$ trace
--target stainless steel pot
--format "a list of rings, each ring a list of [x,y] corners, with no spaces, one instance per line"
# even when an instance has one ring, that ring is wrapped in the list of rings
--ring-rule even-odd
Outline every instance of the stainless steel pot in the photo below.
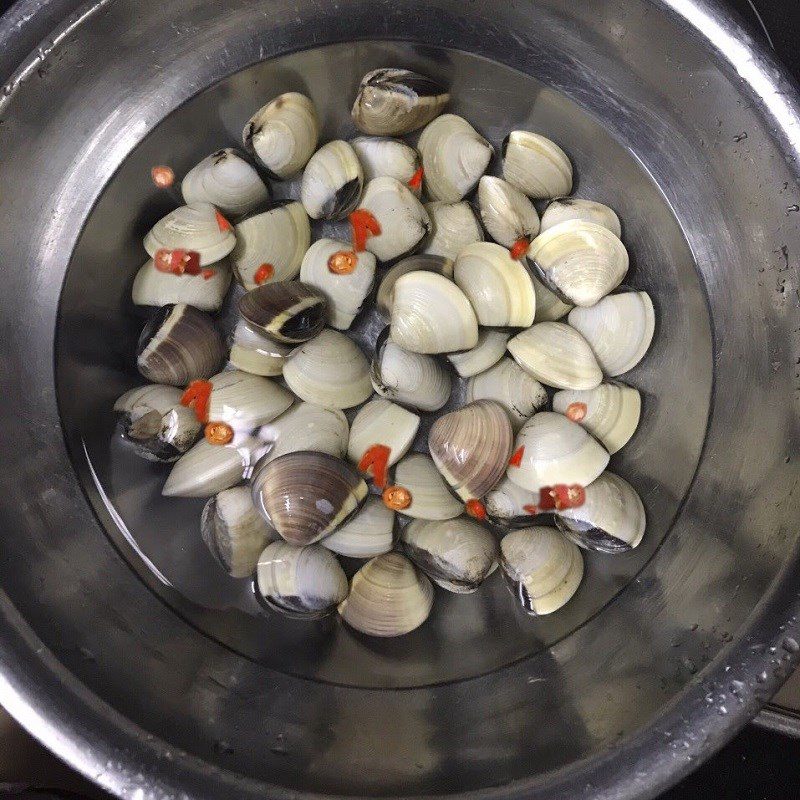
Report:
[[[5,402],[0,477],[0,699],[25,726],[68,762],[120,797],[264,797],[461,794],[476,797],[652,798],[730,738],[773,692],[798,659],[798,398],[800,391],[800,298],[798,294],[800,102],[784,71],[710,0],[520,0],[511,2],[304,0],[108,0],[92,3],[24,0],[0,21],[0,136],[1,394]],[[374,643],[326,622],[301,626],[253,620],[235,592],[204,569],[193,501],[157,502],[160,476],[150,466],[120,461],[108,446],[112,397],[131,383],[130,352],[139,325],[127,299],[145,228],[173,202],[151,187],[149,166],[168,162],[180,173],[212,148],[237,140],[246,116],[279,89],[304,88],[323,106],[327,131],[346,123],[346,103],[362,71],[388,62],[415,65],[452,83],[457,107],[494,141],[513,125],[533,125],[560,140],[579,166],[579,192],[604,199],[620,211],[633,256],[635,283],[653,294],[660,323],[653,351],[634,377],[646,396],[642,430],[616,466],[639,486],[651,519],[647,540],[630,556],[590,559],[587,580],[572,605],[554,618],[531,621],[515,613],[499,583],[474,597],[442,599],[429,626],[396,642]]]

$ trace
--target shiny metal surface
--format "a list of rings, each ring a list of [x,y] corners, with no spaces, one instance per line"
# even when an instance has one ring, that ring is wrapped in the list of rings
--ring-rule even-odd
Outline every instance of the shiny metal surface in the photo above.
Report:
[[[49,40],[0,101],[0,245],[4,363],[0,385],[11,413],[2,429],[0,578],[0,695],[14,715],[68,761],[117,795],[288,796],[303,793],[403,795],[471,792],[486,796],[650,798],[719,746],[753,715],[797,659],[797,368],[798,352],[797,197],[798,109],[795,91],[779,68],[712,4],[690,0],[484,3],[428,2],[236,2],[116,0],[84,9],[82,20]],[[254,629],[224,593],[212,607],[190,604],[142,567],[144,555],[186,596],[195,577],[179,572],[192,559],[184,516],[196,516],[194,505],[156,507],[154,520],[140,514],[157,481],[145,465],[120,477],[103,447],[109,400],[130,381],[129,358],[138,323],[125,301],[144,229],[170,202],[149,184],[149,166],[167,161],[180,173],[198,157],[239,135],[242,121],[276,88],[304,88],[322,102],[327,130],[343,121],[348,97],[362,71],[390,58],[452,81],[459,108],[490,138],[529,123],[561,140],[577,162],[581,191],[618,207],[634,260],[633,283],[653,293],[660,323],[655,348],[631,380],[646,391],[644,427],[619,467],[643,493],[653,530],[632,559],[596,562],[584,594],[564,616],[532,626],[515,615],[499,590],[463,615],[478,626],[460,625],[452,606],[420,638],[385,649],[336,629]],[[25,12],[19,26],[0,24],[2,65],[23,61]],[[120,532],[124,521],[140,553]]]

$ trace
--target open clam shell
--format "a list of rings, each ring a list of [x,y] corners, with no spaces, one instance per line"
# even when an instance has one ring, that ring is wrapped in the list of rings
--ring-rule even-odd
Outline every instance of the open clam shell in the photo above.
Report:
[[[541,218],[541,231],[543,232],[562,222],[570,220],[579,220],[596,223],[606,228],[617,237],[621,237],[621,226],[619,218],[615,212],[608,206],[598,202],[581,198],[561,197],[553,200],[549,203]]]
[[[394,535],[395,513],[384,504],[380,498],[370,495],[357,513],[335,531],[320,542],[325,547],[333,552],[346,557],[357,558],[371,558],[391,551],[394,543]]]
[[[528,615],[537,616],[553,613],[565,605],[577,591],[583,577],[584,568],[582,555],[578,547],[552,528],[537,526],[510,532],[500,542],[501,556],[500,563],[512,594]]]
[[[394,551],[375,558],[365,564],[352,578],[349,595],[339,606],[339,612],[343,620],[354,629],[371,636],[384,637],[400,636],[412,631],[424,623],[430,613],[433,604],[434,592],[430,581],[404,556]]]
[[[310,451],[326,453],[337,458],[343,458],[347,451],[349,428],[346,417],[341,410],[303,402],[299,402],[259,431],[259,436],[272,446],[260,461],[264,464],[288,453],[300,451]]]
[[[539,412],[526,421],[517,435],[514,445],[515,452],[521,451],[517,463],[508,465],[507,475],[512,482],[533,493],[539,492],[542,488],[562,485],[586,487],[602,473],[609,461],[609,453],[581,427],[560,414],[552,412]]]
[[[537,211],[526,195],[503,179],[492,176],[483,176],[479,182],[477,195],[480,213],[484,226],[494,241],[506,248],[511,248],[520,241],[530,243],[540,230],[540,223]]]
[[[367,486],[355,468],[347,462],[326,453],[307,451],[295,451],[256,465],[251,480],[253,501],[259,512],[284,540],[297,545],[311,544],[330,534],[363,504],[368,492]]]
[[[522,488],[505,476],[483,499],[484,506],[488,517],[494,524],[509,527],[527,526],[531,524],[531,520],[538,512],[539,495]]]
[[[636,547],[642,540],[646,526],[645,509],[637,493],[627,481],[609,472],[604,472],[593,482],[585,488],[585,501],[581,506],[558,511],[555,518],[557,526],[572,542],[585,549],[608,553],[626,552]]]
[[[450,202],[436,201],[424,204],[431,221],[431,233],[423,247],[423,253],[441,256],[454,261],[462,249],[473,242],[483,241],[483,231],[475,213],[469,203],[465,201]]]
[[[234,578],[244,578],[253,574],[260,555],[268,543],[277,538],[277,534],[254,509],[249,487],[242,486],[225,490],[208,500],[203,509],[201,520],[201,534],[204,542],[219,564]]]
[[[186,304],[164,305],[147,322],[140,335],[137,347],[137,366],[141,374],[150,381],[176,386],[185,386],[194,379],[206,379],[217,371],[225,356],[225,349],[223,341],[211,318],[206,313]]]
[[[391,311],[394,300],[394,287],[398,278],[410,272],[419,271],[428,271],[437,273],[451,280],[453,273],[453,261],[440,256],[421,254],[417,254],[401,260],[387,271],[380,283],[377,294],[376,303],[378,310],[385,321],[389,322],[391,318]]]
[[[604,298],[592,308],[576,308],[571,311],[568,318],[569,324],[580,332],[591,347],[600,366],[607,375],[614,377],[629,371],[639,363],[647,351],[654,335],[655,317],[652,301],[646,292],[625,292]]]
[[[535,293],[529,272],[519,260],[512,259],[508,250],[492,242],[477,242],[465,247],[457,257],[454,268],[454,281],[467,297],[474,310],[479,325],[502,327],[527,327],[533,324],[535,312]]]
[[[439,114],[449,100],[449,94],[445,88],[430,78],[409,70],[394,68],[381,68],[369,72],[362,78],[351,113],[354,122],[358,128],[368,134],[384,136],[400,136],[424,126]]]
[[[238,369],[257,375],[268,377],[273,377],[281,375],[286,357],[292,350],[292,346],[275,342],[262,334],[253,326],[244,319],[240,319],[234,330],[229,359],[230,364]]]
[[[535,274],[531,274],[532,281],[536,298],[535,322],[553,321],[557,321],[563,318],[574,306],[564,302],[553,292],[543,284]]]
[[[432,200],[454,202],[460,200],[474,188],[486,170],[493,155],[492,145],[485,139],[463,118],[453,114],[445,114],[432,121],[423,131],[418,142],[418,148],[422,158],[425,180],[425,190]]]
[[[447,357],[461,377],[466,378],[487,370],[500,360],[505,353],[507,344],[510,337],[510,333],[503,331],[486,328],[479,330],[478,341],[477,345],[469,350],[458,353],[450,354]]]
[[[404,184],[408,185],[419,169],[421,162],[419,155],[415,149],[404,142],[397,139],[373,136],[363,136],[353,139],[350,143],[362,165],[365,182],[377,177],[391,177]]]
[[[357,155],[349,143],[342,140],[334,140],[322,146],[311,158],[304,169],[301,185],[301,201],[308,215],[313,219],[342,220],[357,207],[364,185],[364,176],[362,167]]]
[[[400,532],[400,546],[407,557],[435,583],[442,588],[455,593],[468,594],[477,590],[485,578],[490,574],[498,559],[499,549],[496,539],[487,529],[467,517],[462,516],[450,520],[440,521],[414,520]]]
[[[599,441],[611,455],[616,453],[631,439],[639,424],[641,409],[641,397],[636,389],[616,382],[602,384],[594,389],[585,391],[563,390],[556,393],[553,398],[553,410],[566,416],[583,427]]]
[[[266,547],[258,558],[256,572],[256,589],[269,607],[281,613],[309,618],[319,618],[332,612],[348,595],[348,580],[336,557],[328,550],[318,545],[297,546],[284,542],[274,542]]]
[[[369,363],[357,345],[345,335],[326,328],[316,337],[295,350],[287,359],[283,371],[283,377],[289,387],[300,399],[328,407],[342,409],[359,405],[368,399],[372,392]]]
[[[357,465],[368,449],[377,444],[383,445],[389,448],[388,466],[393,465],[407,453],[412,445],[421,421],[419,416],[383,398],[376,398],[363,406],[353,420],[348,446],[348,458]]]
[[[315,287],[327,297],[329,305],[329,324],[334,328],[341,330],[348,329],[361,309],[366,298],[372,288],[376,265],[375,255],[367,251],[355,253],[348,244],[334,239],[324,238],[315,242],[306,253],[303,259],[300,272],[300,279],[308,285]],[[332,260],[340,255],[354,265],[351,272],[341,273],[331,269]]]
[[[159,307],[170,304],[183,303],[205,311],[215,311],[219,309],[227,292],[231,279],[231,271],[226,261],[216,262],[208,275],[186,273],[178,275],[161,271],[156,268],[153,259],[148,259],[138,271],[134,280],[131,293],[134,305]]]
[[[234,369],[222,371],[209,379],[212,386],[208,403],[208,420],[215,422],[225,422],[235,431],[250,431],[273,420],[289,408],[294,400],[291,393],[278,384],[266,378],[243,371]]]
[[[593,389],[602,382],[602,372],[589,344],[578,331],[568,325],[558,322],[543,322],[536,324],[513,337],[508,343],[508,349],[515,361],[527,372],[547,386],[565,389]]]
[[[260,109],[247,123],[243,132],[243,141],[246,148],[256,156],[273,177],[279,179],[289,178],[301,170],[315,151],[319,136],[320,127],[314,103],[307,97],[295,91],[279,95]]]
[[[433,461],[429,456],[419,453],[411,453],[399,461],[395,469],[394,480],[396,485],[406,488],[411,496],[411,504],[400,513],[413,518],[435,520],[451,519],[460,515],[464,510],[464,505],[450,493],[445,482]]]
[[[260,332],[277,342],[288,344],[298,344],[309,340],[318,335],[324,327],[328,313],[328,302],[324,294],[315,288],[298,281],[268,283],[251,290],[239,299],[239,310],[243,318]]]
[[[571,163],[565,152],[555,143],[543,136],[527,131],[517,130],[510,133],[502,143],[503,173],[505,180],[533,199],[546,199],[568,195],[572,190],[573,172]]]

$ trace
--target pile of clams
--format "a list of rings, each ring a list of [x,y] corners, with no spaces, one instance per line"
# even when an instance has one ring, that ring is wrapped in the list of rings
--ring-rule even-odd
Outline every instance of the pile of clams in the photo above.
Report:
[[[182,177],[183,204],[155,223],[143,241],[148,258],[133,280],[132,303],[151,310],[139,340],[135,367],[147,382],[134,385],[115,402],[120,440],[137,457],[169,466],[163,495],[206,499],[197,532],[231,580],[249,580],[264,611],[309,620],[336,613],[347,629],[378,638],[405,635],[426,623],[439,591],[472,594],[499,568],[520,611],[535,616],[558,612],[580,589],[587,550],[593,559],[630,551],[643,541],[646,511],[634,486],[608,469],[610,457],[628,444],[638,428],[642,401],[637,389],[616,379],[631,372],[647,353],[656,326],[649,294],[623,286],[630,264],[618,214],[598,200],[572,197],[573,164],[562,148],[541,133],[516,129],[495,145],[463,118],[447,111],[450,91],[434,79],[402,68],[386,67],[363,76],[351,108],[358,137],[324,142],[314,99],[292,91],[271,99],[244,124],[242,149],[227,146],[204,158]],[[239,310],[235,321],[217,315],[223,306]]]

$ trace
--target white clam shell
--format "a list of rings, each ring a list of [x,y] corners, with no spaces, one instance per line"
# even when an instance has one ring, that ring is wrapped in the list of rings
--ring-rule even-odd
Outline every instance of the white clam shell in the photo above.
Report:
[[[348,422],[343,412],[335,408],[327,408],[307,402],[299,402],[259,431],[259,436],[273,446],[261,461],[266,463],[288,453],[300,451],[323,452],[341,459],[346,454],[349,434]]]
[[[567,301],[576,305],[587,307],[595,304],[619,285],[628,271],[629,261],[628,253],[621,241],[606,228],[595,223],[581,220],[568,220],[541,233],[531,244],[528,255],[547,286]]]
[[[478,341],[477,345],[469,350],[458,353],[450,354],[447,357],[461,377],[466,378],[488,370],[493,365],[503,357],[511,334],[504,331],[485,328],[479,330]]]
[[[367,450],[374,445],[379,444],[385,445],[390,451],[388,465],[393,465],[407,453],[412,445],[421,421],[419,416],[383,398],[376,398],[363,406],[352,421],[347,452],[350,460],[358,464]]]
[[[573,172],[571,163],[565,152],[555,143],[543,136],[527,131],[518,130],[510,133],[503,142],[502,152],[503,160],[503,177],[511,184],[533,199],[546,199],[569,194],[572,189]]]
[[[334,140],[322,146],[309,160],[303,172],[300,191],[301,201],[308,215],[313,219],[342,220],[357,207],[364,186],[364,176],[362,167],[357,155],[349,143],[342,140]]]
[[[503,327],[527,327],[533,324],[535,312],[535,293],[529,272],[521,262],[510,257],[508,250],[493,242],[477,242],[465,247],[457,257],[454,268],[454,281],[467,297],[480,325]]]
[[[570,220],[581,220],[598,224],[605,227],[617,237],[621,237],[621,225],[618,215],[608,206],[595,201],[578,198],[563,197],[552,200],[547,207],[542,215],[541,222],[541,231],[543,232],[562,222]]]
[[[455,259],[463,248],[474,242],[484,241],[483,231],[479,222],[469,203],[465,201],[450,202],[436,201],[425,204],[431,223],[431,234],[424,245],[423,253],[442,256],[451,260]]]
[[[557,321],[563,318],[574,306],[563,302],[558,296],[543,284],[535,274],[531,274],[536,300],[535,322],[552,321]]]
[[[329,260],[335,253],[352,250],[351,245],[334,239],[324,238],[315,242],[308,250],[303,259],[300,271],[300,278],[304,283],[317,287],[329,300],[329,324],[334,328],[341,330],[348,329],[361,309],[365,300],[371,289],[374,279],[376,264],[375,256],[367,251],[353,254],[357,260],[355,268],[350,274],[338,274],[331,271],[328,266]]]
[[[438,274],[424,271],[415,271],[401,276],[395,284],[391,318],[391,338],[403,349],[413,352],[427,354],[445,353],[469,349],[475,346],[478,340],[478,323],[470,302],[461,289],[453,282]]]
[[[411,453],[402,459],[395,468],[394,483],[405,488],[411,493],[411,504],[400,513],[413,518],[435,520],[444,520],[459,516],[464,511],[464,504],[452,495],[433,461],[429,456],[419,453]]]
[[[438,273],[449,279],[452,279],[454,265],[452,261],[444,257],[425,254],[418,254],[404,258],[387,271],[381,281],[377,292],[376,305],[381,317],[388,323],[391,318],[391,311],[394,301],[394,287],[399,277],[412,271],[429,271]]]
[[[540,498],[538,494],[531,492],[516,484],[506,476],[485,496],[483,501],[487,514],[493,522],[508,524],[517,519],[528,519],[536,513],[532,510],[538,506]]]
[[[514,445],[515,452],[523,448],[519,466],[508,465],[507,475],[511,481],[531,492],[539,492],[542,488],[561,484],[586,486],[596,479],[608,465],[609,453],[582,428],[562,415],[552,412],[539,412],[526,421],[517,435]]]
[[[647,292],[627,292],[606,297],[591,308],[576,308],[571,311],[568,318],[569,324],[579,331],[590,345],[601,367],[606,374],[613,377],[629,371],[639,363],[649,348],[655,329],[655,316],[652,302]]]
[[[566,416],[579,424],[600,441],[610,454],[616,453],[631,439],[639,424],[641,409],[641,398],[637,389],[618,383],[603,383],[594,389],[582,391],[564,390],[555,393],[553,400],[553,410]]]
[[[410,632],[425,622],[433,605],[434,593],[430,581],[404,556],[394,551],[377,557],[368,562],[353,576],[348,597],[339,605],[339,613],[346,623],[360,632],[373,636],[384,637],[399,636]]]
[[[246,148],[252,151],[269,171],[279,179],[289,178],[301,170],[315,151],[318,141],[320,127],[314,103],[307,97],[295,91],[279,95],[260,109],[248,122],[243,131],[243,140]]]
[[[568,389],[591,389],[599,385],[602,380],[602,372],[588,343],[577,330],[561,322],[543,322],[536,324],[512,338],[508,343],[508,349],[515,361],[530,374],[547,386]]]
[[[160,415],[165,414],[175,406],[180,404],[183,391],[175,386],[156,384],[148,384],[127,390],[114,402],[113,411],[128,413],[135,419],[151,411],[155,411]]]
[[[303,400],[332,408],[349,408],[365,402],[372,393],[368,361],[356,344],[345,335],[326,328],[320,334],[299,347],[287,358],[283,371],[284,380],[292,391]]]
[[[286,357],[292,350],[292,346],[275,342],[262,334],[245,320],[240,318],[233,333],[233,339],[229,356],[229,363],[236,368],[257,375],[268,377],[273,377],[281,375]]]
[[[136,274],[131,291],[132,300],[135,305],[160,307],[169,304],[184,303],[205,311],[215,311],[219,309],[227,292],[231,279],[231,271],[226,261],[220,261],[213,265],[211,277],[187,274],[177,275],[157,270],[152,258],[145,262]]]
[[[539,233],[540,223],[537,211],[526,195],[503,179],[492,176],[483,176],[479,182],[477,195],[480,213],[484,226],[492,238],[503,247],[510,248],[518,241],[523,239],[529,242]]]
[[[377,177],[391,177],[406,185],[412,179],[419,168],[421,163],[419,155],[414,148],[402,141],[392,138],[369,136],[362,136],[354,139],[350,142],[362,165],[365,182]]]
[[[418,142],[418,148],[421,155],[424,169],[425,190],[432,200],[455,202],[460,200],[473,189],[486,170],[493,155],[492,145],[485,139],[463,118],[453,114],[445,114],[432,121],[423,131]]]
[[[348,521],[319,543],[333,552],[346,557],[357,558],[372,558],[392,550],[394,542],[395,513],[384,504],[379,497],[369,496],[360,510]]]
[[[240,370],[234,369],[221,372],[209,379],[212,386],[208,406],[208,420],[214,422],[226,422],[236,431],[250,431],[273,420],[289,408],[293,401],[292,394],[278,384],[264,377],[259,376]]]
[[[507,578],[511,591],[526,612],[534,617],[553,613],[566,604],[576,592],[583,577],[583,557],[578,547],[552,528],[537,526],[514,531],[506,535],[501,542],[501,566]]]

